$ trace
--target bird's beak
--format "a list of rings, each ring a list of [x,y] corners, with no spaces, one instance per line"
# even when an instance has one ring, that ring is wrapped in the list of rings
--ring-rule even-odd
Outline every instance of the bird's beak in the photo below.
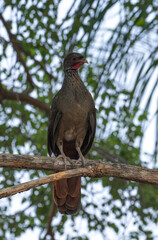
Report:
[[[80,59],[80,62],[84,63],[88,63],[88,62],[85,58],[81,58],[83,59]]]

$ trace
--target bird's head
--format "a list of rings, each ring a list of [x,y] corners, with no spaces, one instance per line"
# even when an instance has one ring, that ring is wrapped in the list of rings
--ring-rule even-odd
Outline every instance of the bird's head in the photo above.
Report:
[[[85,63],[89,63],[88,62],[81,54],[73,52],[73,53],[68,54],[65,58],[64,61],[64,70],[75,69],[77,69]]]

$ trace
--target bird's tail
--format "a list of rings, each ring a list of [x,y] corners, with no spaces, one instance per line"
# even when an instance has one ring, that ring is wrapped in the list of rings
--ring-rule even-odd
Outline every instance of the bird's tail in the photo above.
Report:
[[[53,193],[54,201],[57,206],[60,213],[65,214],[76,214],[80,206],[81,198],[81,177],[74,177],[72,178],[59,180],[54,182],[53,187]],[[77,152],[75,148],[75,141],[71,141],[69,142],[64,141],[63,148],[65,155],[69,157],[71,159],[76,159],[76,161],[79,157]]]
[[[81,177],[74,177],[72,178],[59,180],[53,183],[53,194],[55,203],[57,206],[60,213],[65,214],[75,214],[78,210],[80,205],[81,193]]]

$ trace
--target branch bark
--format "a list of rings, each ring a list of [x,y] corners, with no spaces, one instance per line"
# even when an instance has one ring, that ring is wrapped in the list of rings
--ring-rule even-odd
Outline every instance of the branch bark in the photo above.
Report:
[[[74,167],[68,162],[67,164],[67,168],[72,170],[69,170],[53,174],[28,182],[15,186],[6,189],[0,190],[0,198],[10,196],[20,192],[26,191],[32,188],[55,181],[66,178],[69,178],[77,176],[91,177],[95,177],[99,178],[104,177],[114,177],[123,179],[128,180],[135,181],[147,184],[158,185],[158,171],[136,166],[126,164],[110,163],[102,163],[90,160],[88,161],[85,168],[81,168],[81,163],[76,164],[76,169],[71,169]],[[59,159],[59,161],[55,161],[55,158],[48,157],[42,156],[16,155],[6,154],[0,154],[0,167],[21,168],[29,169],[50,170],[60,171],[64,170],[64,163],[62,159]],[[76,160],[73,160],[75,165]]]
[[[7,100],[13,100],[18,101],[25,102],[39,108],[41,110],[48,114],[49,114],[50,110],[50,108],[44,103],[27,95],[27,94],[8,91],[3,88],[1,82],[0,83],[0,101],[1,103],[4,99]]]

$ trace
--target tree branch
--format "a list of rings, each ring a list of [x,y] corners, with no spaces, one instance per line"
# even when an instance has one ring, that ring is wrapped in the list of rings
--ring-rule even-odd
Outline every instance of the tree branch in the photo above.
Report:
[[[94,145],[93,144],[92,149],[96,151],[100,154],[107,160],[114,163],[118,162],[122,163],[126,163],[126,162],[122,157],[109,153],[104,149],[100,147]]]
[[[49,235],[50,236],[52,240],[55,240],[54,235],[52,231],[51,225],[52,221],[53,218],[55,214],[56,208],[55,202],[53,200],[52,205],[50,211],[50,213],[48,217],[48,220],[47,231],[43,239],[44,240],[46,240],[47,235]]]
[[[52,79],[56,79],[55,78],[52,74],[47,71],[46,67],[44,67],[44,66],[40,61],[36,60],[34,56],[32,56],[30,52],[26,51],[26,49],[25,49],[20,46],[19,47],[22,52],[23,50],[23,52],[25,55],[30,57],[36,64],[40,66],[43,71],[49,76],[50,80]]]
[[[88,161],[85,168],[81,168],[81,163],[76,164],[76,169],[73,169],[73,167],[68,161],[67,165],[67,169],[71,169],[71,170],[64,171],[47,176],[12,187],[6,189],[0,190],[0,198],[1,198],[13,195],[19,192],[22,192],[41,185],[56,181],[61,179],[74,177],[78,176],[91,177],[98,177],[96,178],[105,177],[114,177],[123,179],[128,180],[140,182],[147,184],[158,185],[158,171],[136,166],[126,164],[110,163],[102,163],[90,160]],[[33,169],[48,170],[52,170],[59,171],[64,170],[64,163],[62,159],[55,161],[55,158],[53,158],[42,156],[31,156],[23,155],[25,156],[18,155],[4,154],[0,154],[0,167],[20,168]],[[76,160],[73,160],[75,165]]]
[[[0,104],[4,99],[7,100],[14,100],[18,101],[25,102],[39,108],[40,109],[48,114],[49,114],[50,110],[50,108],[44,103],[27,95],[27,94],[8,91],[3,88],[0,80]]]
[[[0,18],[5,27],[11,42],[12,42],[13,47],[17,54],[17,57],[19,61],[23,66],[25,70],[27,75],[27,79],[33,89],[35,86],[35,85],[32,80],[32,76],[30,74],[26,64],[21,54],[21,52],[17,44],[16,45],[16,40],[13,34],[11,33],[9,25],[7,23],[3,17],[1,13],[0,14]]]

